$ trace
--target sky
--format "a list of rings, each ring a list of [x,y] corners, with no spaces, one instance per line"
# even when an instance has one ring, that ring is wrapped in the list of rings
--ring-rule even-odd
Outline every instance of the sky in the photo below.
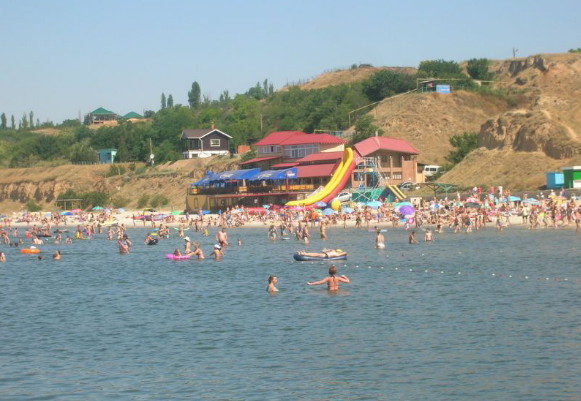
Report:
[[[216,100],[225,89],[232,95],[246,92],[249,88],[266,79],[277,89],[289,84],[307,80],[329,71],[363,63],[375,66],[418,66],[422,60],[441,59],[460,62],[474,58],[507,59],[512,57],[513,48],[518,49],[517,58],[540,53],[559,53],[581,47],[581,1],[495,0],[480,2],[469,0],[420,1],[364,0],[114,0],[0,0],[0,31],[2,55],[0,65],[0,112],[19,120],[32,110],[35,121],[60,123],[64,120],[77,118],[101,106],[122,115],[131,111],[140,112],[160,109],[162,93],[173,95],[174,103],[187,105],[187,94],[194,80],[199,83],[203,95]]]

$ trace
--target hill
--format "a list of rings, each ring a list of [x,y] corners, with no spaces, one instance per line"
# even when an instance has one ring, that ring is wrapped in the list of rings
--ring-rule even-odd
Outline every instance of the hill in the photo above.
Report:
[[[581,54],[543,54],[522,58],[492,61],[490,69],[496,82],[486,89],[471,91],[458,90],[450,94],[414,93],[386,99],[367,112],[387,136],[406,139],[420,151],[419,161],[428,164],[443,164],[451,146],[448,140],[454,135],[472,131],[478,134],[478,148],[438,181],[467,187],[477,185],[501,185],[514,190],[533,190],[543,185],[546,171],[555,171],[564,166],[581,165]],[[23,204],[32,199],[43,205],[53,205],[58,195],[70,189],[80,192],[97,190],[110,193],[113,198],[125,202],[127,207],[136,207],[137,196],[162,194],[169,200],[168,207],[183,210],[187,185],[203,176],[208,169],[222,170],[235,168],[238,158],[211,158],[213,159],[183,160],[147,169],[142,166],[122,174],[112,174],[108,165],[81,166],[62,166],[50,168],[4,169],[0,175],[0,211],[22,210]],[[304,90],[313,90],[346,83],[360,82],[380,70],[389,69],[400,72],[415,73],[415,68],[362,66],[345,70],[327,72],[299,86]],[[53,130],[43,133],[51,135]]]

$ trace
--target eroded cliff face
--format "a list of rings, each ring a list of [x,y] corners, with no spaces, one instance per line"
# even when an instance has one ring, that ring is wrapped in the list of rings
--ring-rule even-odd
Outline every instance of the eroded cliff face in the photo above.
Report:
[[[104,181],[96,182],[92,182],[90,186],[82,183],[75,183],[57,180],[46,180],[44,181],[23,181],[8,183],[0,183],[0,202],[8,200],[25,203],[31,200],[40,203],[54,203],[58,196],[70,189],[80,192],[85,191],[108,191],[110,186]]]
[[[487,121],[481,128],[478,138],[478,145],[489,149],[510,150],[518,152],[542,152],[553,159],[567,159],[581,154],[581,145],[572,138],[567,127],[551,119],[547,112],[539,111],[531,111],[527,112],[509,112],[497,118]]]

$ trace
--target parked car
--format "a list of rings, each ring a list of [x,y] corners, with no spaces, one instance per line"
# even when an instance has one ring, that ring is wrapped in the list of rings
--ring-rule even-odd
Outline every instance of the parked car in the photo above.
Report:
[[[345,191],[340,193],[333,199],[339,200],[341,202],[349,202],[351,199],[352,198],[352,194],[349,192]]]
[[[415,183],[408,181],[404,182],[403,182],[398,185],[399,188],[406,191],[408,190],[412,190],[419,189],[419,185]]]

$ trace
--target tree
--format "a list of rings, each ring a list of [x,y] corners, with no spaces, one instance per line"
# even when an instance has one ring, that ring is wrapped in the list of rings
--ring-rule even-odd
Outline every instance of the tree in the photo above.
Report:
[[[15,130],[16,128],[14,115],[11,115],[11,126],[12,130]]]
[[[492,78],[492,74],[489,71],[490,60],[486,58],[481,58],[479,59],[470,59],[467,64],[467,71],[470,76],[474,79],[481,80],[489,80]]]
[[[477,135],[476,133],[465,132],[461,135],[456,135],[452,136],[449,140],[450,143],[455,149],[450,152],[445,158],[448,161],[453,165],[460,163],[465,157],[469,153],[473,150],[477,148],[478,144]]]
[[[416,85],[413,76],[406,74],[398,73],[387,70],[383,70],[376,73],[363,83],[363,91],[370,100],[375,102],[399,93],[403,93],[415,88]]]
[[[20,128],[23,129],[28,129],[29,125],[26,113],[24,113],[21,121]]]
[[[0,123],[0,129],[7,129],[7,119],[5,113],[2,113],[0,117],[1,122]]]
[[[173,96],[170,94],[167,99],[167,107],[169,108],[173,108],[174,105]]]
[[[422,61],[419,66],[418,71],[418,75],[425,77],[440,78],[465,77],[460,67],[457,62],[451,61],[446,61],[441,59],[439,60],[430,60]]]
[[[199,85],[195,80],[192,84],[191,90],[188,93],[188,102],[189,106],[191,109],[195,109],[199,107],[201,102],[201,90]]]
[[[34,115],[33,111],[30,111],[29,116],[29,122],[30,128],[33,128],[34,126]]]
[[[166,109],[167,105],[166,101],[166,97],[164,93],[162,93],[161,98],[161,110]]]
[[[572,53],[581,53],[581,48],[577,48],[575,49],[571,49],[567,52]]]
[[[373,119],[371,116],[367,115],[357,121],[355,125],[355,135],[351,139],[351,143],[355,144],[367,138],[377,135],[381,136],[383,134],[383,130],[382,130],[373,124]]]

